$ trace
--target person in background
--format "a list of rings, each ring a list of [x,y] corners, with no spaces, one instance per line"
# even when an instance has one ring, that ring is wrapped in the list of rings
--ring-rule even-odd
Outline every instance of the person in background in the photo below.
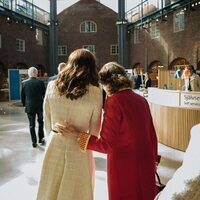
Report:
[[[93,200],[94,161],[91,150],[84,153],[80,152],[78,144],[75,137],[62,137],[54,132],[56,122],[61,122],[66,121],[73,124],[80,129],[85,131],[89,130],[91,134],[97,137],[99,133],[101,123],[102,101],[102,91],[99,85],[99,80],[95,56],[89,51],[85,49],[77,49],[71,53],[65,68],[58,74],[58,78],[56,80],[49,82],[44,101],[44,112],[45,132],[49,137],[43,164],[37,197],[37,200]]]
[[[190,76],[190,80],[189,84],[190,82],[190,87],[191,91],[200,91],[200,78],[198,74],[196,74],[196,70],[195,70],[193,65],[189,65]]]
[[[49,77],[48,82],[52,81],[53,80],[57,79],[58,75],[62,69],[64,69],[65,66],[66,68],[66,63],[62,62],[58,65],[57,72],[58,70],[58,74],[53,76]]]
[[[132,81],[127,76],[124,68],[117,63],[111,62],[103,66],[99,73],[101,83],[108,96],[105,103],[104,113],[102,127],[100,133],[100,137],[95,136],[84,130],[72,123],[57,123],[56,128],[61,137],[68,138],[73,134],[77,137],[77,142],[84,153],[87,149],[92,150],[107,154],[107,165],[108,187],[109,200],[153,200],[156,194],[155,172],[156,168],[155,165],[157,161],[157,139],[148,103],[146,99],[132,91]]]
[[[38,136],[39,142],[42,146],[43,145],[45,144],[43,126],[44,125],[43,120],[43,101],[45,94],[45,86],[43,81],[37,79],[38,71],[35,67],[31,67],[28,69],[28,73],[29,79],[23,81],[22,83],[21,96],[21,100],[27,114],[29,122],[30,133],[31,135],[32,145],[35,149],[37,146],[37,138],[35,130],[35,123],[36,117],[37,115],[38,127]]]
[[[139,72],[141,79],[141,83],[140,87],[144,87],[144,83],[145,79],[144,70],[143,68],[140,68]]]
[[[149,87],[151,87],[151,79],[148,72],[147,72],[143,75],[145,76],[144,81],[144,85],[146,86],[143,86],[147,89]]]
[[[141,77],[138,73],[137,70],[137,68],[132,68],[132,74],[131,79],[132,79],[134,83],[134,87],[132,88],[136,89],[139,89],[141,84],[142,84]]]
[[[189,67],[190,66],[186,65],[184,70],[183,71],[181,78],[184,79],[184,87],[185,91],[190,91],[191,89],[190,82],[190,78],[191,74],[190,73]]]

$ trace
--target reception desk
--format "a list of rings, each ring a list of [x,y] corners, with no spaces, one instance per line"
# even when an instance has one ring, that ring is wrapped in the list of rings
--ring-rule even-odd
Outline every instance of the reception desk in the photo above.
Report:
[[[155,88],[148,88],[148,100],[150,107],[154,123],[159,142],[166,145],[179,150],[185,151],[189,142],[190,136],[190,129],[196,124],[200,123],[200,92],[187,92],[176,90],[166,90]]]

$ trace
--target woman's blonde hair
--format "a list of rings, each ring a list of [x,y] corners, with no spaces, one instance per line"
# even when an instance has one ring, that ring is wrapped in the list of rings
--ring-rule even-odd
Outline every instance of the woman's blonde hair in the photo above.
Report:
[[[99,87],[99,81],[96,62],[96,59],[93,53],[85,49],[77,49],[71,53],[69,57],[65,68],[59,73],[58,78],[56,81],[56,86],[60,95],[66,95],[66,98],[70,98],[71,100],[80,98],[81,97],[88,91],[88,88],[89,84]]]
[[[99,73],[100,78],[100,82],[104,85],[106,85],[109,93],[112,94],[118,92],[120,89],[125,88],[132,88],[132,86],[133,82],[129,79],[124,68],[122,66],[115,62],[110,62],[106,64],[101,68],[101,69]]]

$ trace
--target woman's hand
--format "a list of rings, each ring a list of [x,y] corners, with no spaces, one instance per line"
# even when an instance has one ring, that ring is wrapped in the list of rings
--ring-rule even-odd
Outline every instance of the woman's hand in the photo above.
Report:
[[[74,126],[66,122],[65,124],[61,124],[57,123],[55,124],[55,128],[59,135],[60,134],[64,136],[71,136],[69,135],[74,136],[78,136],[81,132],[77,130]]]

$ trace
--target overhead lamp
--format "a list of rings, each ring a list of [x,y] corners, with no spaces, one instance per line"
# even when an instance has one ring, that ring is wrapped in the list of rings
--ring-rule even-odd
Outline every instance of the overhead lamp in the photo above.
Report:
[[[48,20],[47,25],[48,26],[52,25],[51,24],[50,20]]]
[[[11,23],[12,21],[10,17],[7,17],[6,20],[7,23]]]
[[[144,23],[142,26],[142,29],[146,29],[146,27]]]
[[[59,25],[58,20],[54,21],[56,20],[48,20],[47,25],[49,26],[54,23],[57,27]],[[118,24],[120,22],[115,23]]]

